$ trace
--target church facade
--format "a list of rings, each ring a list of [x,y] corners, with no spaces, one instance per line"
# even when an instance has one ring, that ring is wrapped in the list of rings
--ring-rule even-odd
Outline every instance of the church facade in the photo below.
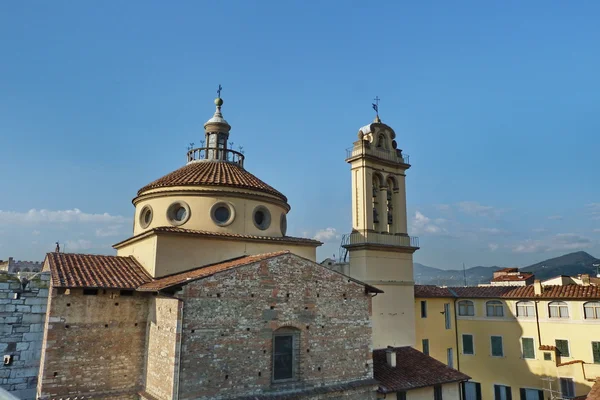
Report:
[[[206,147],[188,150],[187,165],[141,188],[133,201],[135,208],[133,236],[115,245],[117,256],[48,253],[43,267],[52,274],[45,326],[37,391],[37,399],[143,399],[148,400],[191,399],[339,399],[412,398],[459,399],[461,383],[470,378],[414,349],[415,334],[412,254],[419,248],[415,238],[408,237],[404,178],[410,164],[396,144],[394,131],[379,119],[360,129],[358,139],[346,160],[351,165],[353,230],[343,239],[350,265],[343,274],[316,262],[317,240],[286,236],[289,207],[286,196],[245,170],[243,154],[227,147],[231,127],[221,114],[222,98],[215,99],[216,112],[205,124]]]

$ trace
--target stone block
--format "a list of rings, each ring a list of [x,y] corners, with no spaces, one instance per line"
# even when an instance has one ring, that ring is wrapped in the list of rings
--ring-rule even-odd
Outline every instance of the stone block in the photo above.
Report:
[[[16,351],[28,350],[29,349],[30,343],[28,342],[19,342],[21,343],[17,343]]]
[[[25,324],[38,324],[43,323],[45,319],[45,315],[41,314],[24,314],[22,318],[22,323]]]
[[[37,296],[41,298],[47,298],[49,294],[49,290],[47,289],[39,289]]]
[[[44,326],[44,324],[40,323],[34,323],[29,325],[29,331],[32,332],[43,332]]]
[[[31,333],[24,333],[23,336],[23,341],[41,341],[43,336],[41,332],[33,332]]]
[[[25,305],[46,305],[47,303],[47,298],[39,297],[31,297],[33,298],[29,298],[25,299]]]
[[[37,376],[38,370],[38,368],[33,367],[31,368],[27,368],[13,369],[11,372],[11,379],[17,379]],[[21,383],[19,382],[13,382],[16,383]]]
[[[16,307],[16,311],[19,312],[25,313],[29,313],[32,311],[32,307],[31,306],[23,305],[17,305]]]
[[[31,312],[34,313],[41,313],[45,314],[46,312],[46,305],[33,305],[35,306],[31,306]]]

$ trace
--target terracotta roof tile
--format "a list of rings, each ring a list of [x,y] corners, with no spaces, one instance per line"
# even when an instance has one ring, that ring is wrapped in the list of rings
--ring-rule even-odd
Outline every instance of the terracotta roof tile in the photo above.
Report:
[[[275,257],[281,255],[291,253],[288,251],[275,252],[249,256],[245,256],[222,262],[205,266],[199,268],[168,276],[147,283],[139,287],[138,290],[143,291],[156,291],[175,286],[195,280],[210,276],[223,271],[245,265]]]
[[[600,400],[600,378],[597,378],[589,393],[586,398],[586,400]]]
[[[548,345],[540,345],[539,348],[539,350],[546,351],[556,351],[556,346]]]
[[[104,288],[127,289],[135,289],[139,286],[152,280],[141,265],[132,257],[59,253],[48,253],[46,257],[51,273],[53,286],[65,288]]]
[[[493,286],[471,287],[452,287],[442,288],[434,286],[424,285],[415,285],[415,298],[449,297],[466,298],[498,298],[521,299],[595,299],[600,298],[600,286],[564,285],[551,285],[543,286],[543,291],[541,295],[535,295],[533,285],[521,286]]]
[[[166,233],[208,237],[217,238],[227,238],[260,241],[278,242],[285,243],[306,245],[319,246],[323,243],[312,239],[287,236],[280,237],[239,234],[223,232],[215,232],[199,230],[194,230],[177,227],[157,227],[134,236],[116,244],[112,247],[117,248],[126,243],[139,238],[147,236],[153,233]]]
[[[531,273],[524,272],[517,275],[501,275],[496,277],[491,280],[496,282],[500,281],[522,281],[530,279],[535,275]]]
[[[296,257],[300,257],[292,254],[289,250],[254,255],[244,256],[229,260],[200,267],[195,269],[171,275],[146,283],[138,288],[139,291],[157,291],[187,283],[195,280],[200,279],[231,269],[261,261],[280,256],[290,254]],[[329,270],[334,273],[339,274],[352,281],[365,287],[368,292],[375,293],[383,293],[383,291],[377,288],[355,279],[344,275],[338,272]],[[316,263],[315,264],[322,268],[327,268]]]
[[[182,186],[225,186],[255,190],[261,191],[278,197],[286,203],[287,199],[283,194],[256,177],[237,164],[219,161],[202,161],[200,162],[193,162],[156,180],[145,186],[138,191],[138,195],[151,189],[167,187]]]
[[[387,364],[386,349],[378,349],[373,351],[374,373],[374,378],[380,382],[380,392],[387,393],[407,390],[447,383],[465,381],[471,378],[470,377],[411,347],[395,347],[396,357],[396,367],[391,367]]]

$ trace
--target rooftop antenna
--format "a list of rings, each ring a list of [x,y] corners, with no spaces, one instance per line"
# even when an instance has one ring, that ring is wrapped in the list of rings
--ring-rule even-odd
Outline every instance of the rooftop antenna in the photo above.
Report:
[[[192,142],[193,143],[189,143],[187,150],[189,151],[193,149],[194,147],[194,143]]]
[[[56,244],[55,252],[58,253],[60,253],[60,245],[58,240],[55,244]]]
[[[463,270],[464,284],[465,288],[467,285],[467,280],[466,273],[465,264],[463,261]]]

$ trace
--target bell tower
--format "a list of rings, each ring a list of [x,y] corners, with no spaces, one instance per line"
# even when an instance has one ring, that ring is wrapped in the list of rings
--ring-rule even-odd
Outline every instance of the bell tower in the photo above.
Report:
[[[361,128],[358,133],[358,139],[348,151],[346,161],[351,165],[352,193],[352,232],[344,236],[342,244],[349,254],[349,275],[379,288],[385,292],[373,298],[373,348],[384,348],[388,346],[413,346],[415,341],[414,290],[413,265],[412,255],[418,248],[418,238],[408,236],[405,185],[406,171],[410,168],[409,159],[397,146],[396,135],[391,127],[383,123],[378,114],[372,123]]]

